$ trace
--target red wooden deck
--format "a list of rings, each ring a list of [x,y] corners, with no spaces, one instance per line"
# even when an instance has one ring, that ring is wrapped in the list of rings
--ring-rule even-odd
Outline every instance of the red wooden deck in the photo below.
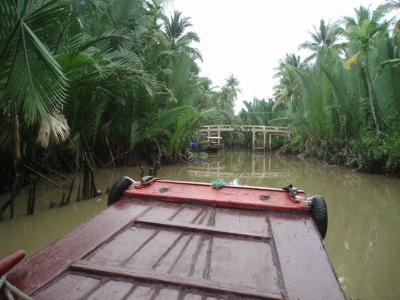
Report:
[[[208,185],[159,181],[144,189],[129,188],[122,199],[88,222],[20,264],[8,276],[10,281],[36,299],[244,299],[345,299],[312,218],[306,211],[307,204],[296,204],[287,199],[281,190],[257,188],[225,188],[201,193]],[[301,214],[293,214],[295,204],[300,208]],[[278,210],[274,211],[272,204],[277,205]],[[250,209],[243,209],[248,204]]]
[[[157,199],[173,202],[184,203],[188,202],[211,205],[255,209],[264,209],[301,212],[299,211],[308,211],[309,207],[308,203],[304,202],[295,203],[291,201],[288,193],[281,189],[270,188],[252,187],[228,186],[221,189],[213,189],[209,184],[203,183],[185,182],[162,180],[158,180],[142,189],[137,189],[132,185],[123,195],[137,197]],[[304,192],[300,191],[298,196],[304,196]]]

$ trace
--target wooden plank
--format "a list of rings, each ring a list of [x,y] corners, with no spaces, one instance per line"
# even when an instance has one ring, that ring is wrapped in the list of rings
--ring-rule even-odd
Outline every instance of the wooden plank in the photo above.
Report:
[[[201,300],[204,298],[202,297],[204,296],[200,295],[190,293],[186,295],[185,296],[183,299],[184,300]]]
[[[161,289],[158,294],[154,299],[155,300],[168,300],[172,299],[173,300],[177,300],[179,295],[180,294],[178,290],[174,289]]]
[[[117,300],[122,300],[130,291],[133,286],[131,283],[122,281],[114,281],[112,280],[107,282],[88,297],[85,299],[92,300],[108,299]]]
[[[68,274],[57,281],[47,288],[36,295],[34,295],[34,300],[63,299],[78,299],[82,298],[93,290],[100,285],[100,280],[95,278],[72,274]]]
[[[160,259],[167,253],[169,248],[176,244],[176,241],[180,238],[181,233],[174,231],[159,231],[142,247],[140,247],[140,251],[134,253],[131,257],[127,262],[122,263],[122,266],[131,267],[137,270],[151,271],[157,264]]]
[[[157,231],[153,229],[145,228],[136,228],[132,227],[119,234],[111,240],[97,249],[95,252],[88,257],[86,259],[92,262],[100,262],[105,263],[108,265],[114,265],[118,266],[125,261],[131,258],[132,254],[139,250],[141,246],[149,240]]]
[[[188,275],[193,278],[202,278],[207,279],[205,275],[209,275],[209,268],[210,254],[209,250],[211,250],[210,245],[212,238],[211,236],[203,236],[199,241],[199,243],[197,247],[197,252],[194,253],[194,258],[192,259],[196,259],[196,261],[192,263],[192,265]]]
[[[265,240],[271,238],[267,233],[261,234],[249,232],[234,230],[227,229],[227,227],[221,227],[219,228],[207,226],[191,224],[184,223],[172,221],[160,221],[156,219],[143,218],[139,218],[134,222],[138,224],[143,224],[153,226],[157,226],[175,229],[192,232],[197,232],[209,234],[216,234],[218,235],[229,236],[247,238],[253,238]]]
[[[243,232],[249,234],[261,236],[269,238],[270,236],[268,229],[268,224],[266,221],[266,212],[259,212],[252,210],[243,210],[220,208],[215,208],[215,228],[228,228],[232,231],[239,232]]]
[[[198,253],[201,246],[202,238],[199,234],[190,234],[188,241],[185,245],[174,264],[169,273],[173,274],[173,275],[185,277],[186,276],[190,276],[191,271],[193,267],[197,265],[198,262],[196,253]],[[198,266],[204,270],[206,264],[203,264]]]
[[[283,299],[281,293],[275,290],[260,289],[256,289],[243,286],[239,286],[235,284],[224,283],[222,284],[214,281],[201,279],[192,279],[188,277],[183,277],[166,274],[158,274],[154,272],[138,272],[130,269],[119,267],[108,267],[89,263],[85,261],[78,261],[70,267],[74,270],[101,275],[130,279],[134,279],[152,282],[168,284],[178,286],[198,289],[212,292],[233,294],[238,296],[251,297],[263,299]]]
[[[289,299],[311,299],[345,299],[344,295],[331,264],[325,251],[324,246],[311,217],[286,214],[272,214],[271,212],[270,217],[271,227],[280,265],[286,292]]]
[[[232,284],[238,286],[244,286],[256,289],[262,287],[268,290],[279,291],[277,270],[273,262],[273,256],[270,245],[264,242],[252,240],[242,240],[214,237],[212,241],[210,260],[210,275],[209,279],[213,281]]]
[[[81,258],[96,247],[112,237],[111,236],[131,222],[135,218],[141,214],[153,204],[140,201],[133,202],[128,200],[120,200],[114,205],[110,207],[86,223],[81,225],[75,230],[47,247],[29,259],[21,263],[9,273],[8,279],[26,293],[30,294],[42,286],[68,268],[71,263]]]
[[[168,201],[174,203],[188,204],[193,203],[197,204],[212,205],[223,207],[251,209],[290,211],[300,212],[309,211],[309,204],[304,201],[297,203],[292,202],[287,192],[281,189],[228,186],[218,190],[214,189],[208,184],[203,184],[184,182],[177,182],[162,180],[157,180],[150,185],[140,189],[136,189],[133,185],[123,193],[128,197],[155,199],[161,201]],[[301,191],[299,191],[299,197],[305,194]]]
[[[175,215],[169,219],[177,222],[186,223],[190,223],[195,221],[198,216],[202,211],[204,208],[202,207],[190,205],[191,206],[181,206],[182,209]]]
[[[155,290],[153,287],[143,286],[137,286],[134,290],[126,299],[127,300],[148,300],[153,299],[153,296],[155,292]]]
[[[153,265],[152,269],[158,273],[170,273],[175,266],[179,260],[183,252],[192,238],[192,235],[183,235],[172,245],[168,248],[164,246],[164,252]]]
[[[147,212],[146,212],[145,216],[148,217],[158,219],[167,220],[177,214],[182,208],[182,207],[183,206],[169,203],[158,203],[154,208]]]

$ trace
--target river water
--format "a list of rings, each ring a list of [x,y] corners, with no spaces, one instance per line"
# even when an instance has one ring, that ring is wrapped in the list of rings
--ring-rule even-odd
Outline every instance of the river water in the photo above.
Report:
[[[325,241],[326,248],[344,290],[347,296],[365,300],[374,299],[400,299],[400,207],[400,179],[381,175],[360,174],[345,168],[328,166],[317,161],[305,160],[290,156],[282,156],[260,152],[226,150],[222,153],[211,154],[206,162],[202,164],[191,163],[163,166],[157,176],[164,179],[210,182],[220,177],[230,184],[281,187],[291,183],[300,188],[305,190],[308,196],[319,194],[325,196],[328,205],[329,219],[328,232]],[[34,216],[25,216],[27,192],[23,191],[17,199],[16,218],[10,221],[7,210],[5,222],[0,223],[0,258],[18,248],[25,249],[31,255],[96,214],[106,208],[106,195],[80,202],[72,201],[70,205],[58,208],[48,209],[50,201],[60,202],[62,192],[67,192],[68,188],[58,189],[46,182],[40,181],[37,188],[37,201]],[[100,169],[96,170],[96,182],[99,188],[104,191],[120,176],[127,175],[133,178],[139,178],[139,169],[135,168]],[[64,179],[53,177],[61,185]],[[5,196],[1,196],[0,203],[4,203]],[[73,174],[64,174],[71,178]]]

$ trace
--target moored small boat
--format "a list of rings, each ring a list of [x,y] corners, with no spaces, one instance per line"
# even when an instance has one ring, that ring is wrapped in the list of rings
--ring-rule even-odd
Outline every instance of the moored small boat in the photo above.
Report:
[[[218,186],[202,183],[161,180],[149,177],[136,182],[127,177],[121,177],[111,188],[108,200],[109,208],[78,228],[18,265],[7,276],[8,281],[35,299],[247,299],[346,299],[324,248],[323,241],[327,228],[327,213],[324,199],[319,196],[307,199],[303,191],[290,186],[284,189],[234,186]]]

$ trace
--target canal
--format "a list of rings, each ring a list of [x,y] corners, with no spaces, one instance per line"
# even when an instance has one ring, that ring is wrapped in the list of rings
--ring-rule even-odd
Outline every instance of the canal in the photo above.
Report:
[[[189,163],[163,166],[158,174],[160,178],[167,179],[210,182],[217,178],[222,178],[230,184],[281,187],[291,183],[307,192],[308,196],[319,194],[325,196],[328,204],[329,224],[325,245],[343,288],[347,296],[365,300],[374,299],[400,299],[400,286],[398,282],[400,275],[400,260],[397,256],[400,252],[400,179],[381,175],[360,174],[345,168],[329,166],[317,161],[305,160],[290,156],[282,156],[260,152],[226,150],[222,153],[210,155],[206,163],[198,164]],[[103,192],[103,196],[78,202],[73,201],[67,206],[49,209],[50,201],[59,202],[63,192],[68,192],[68,183],[64,189],[58,189],[44,181],[39,182],[37,189],[37,201],[34,216],[25,216],[27,191],[22,191],[17,200],[17,217],[10,221],[7,210],[4,222],[0,223],[0,258],[18,248],[25,249],[31,255],[104,209],[107,201],[104,192],[119,176],[126,175],[138,179],[140,169],[136,168],[98,169],[96,173],[96,183]],[[62,185],[63,178],[51,178]],[[4,194],[0,199],[0,203],[4,203]],[[72,173],[65,176],[73,177]]]

